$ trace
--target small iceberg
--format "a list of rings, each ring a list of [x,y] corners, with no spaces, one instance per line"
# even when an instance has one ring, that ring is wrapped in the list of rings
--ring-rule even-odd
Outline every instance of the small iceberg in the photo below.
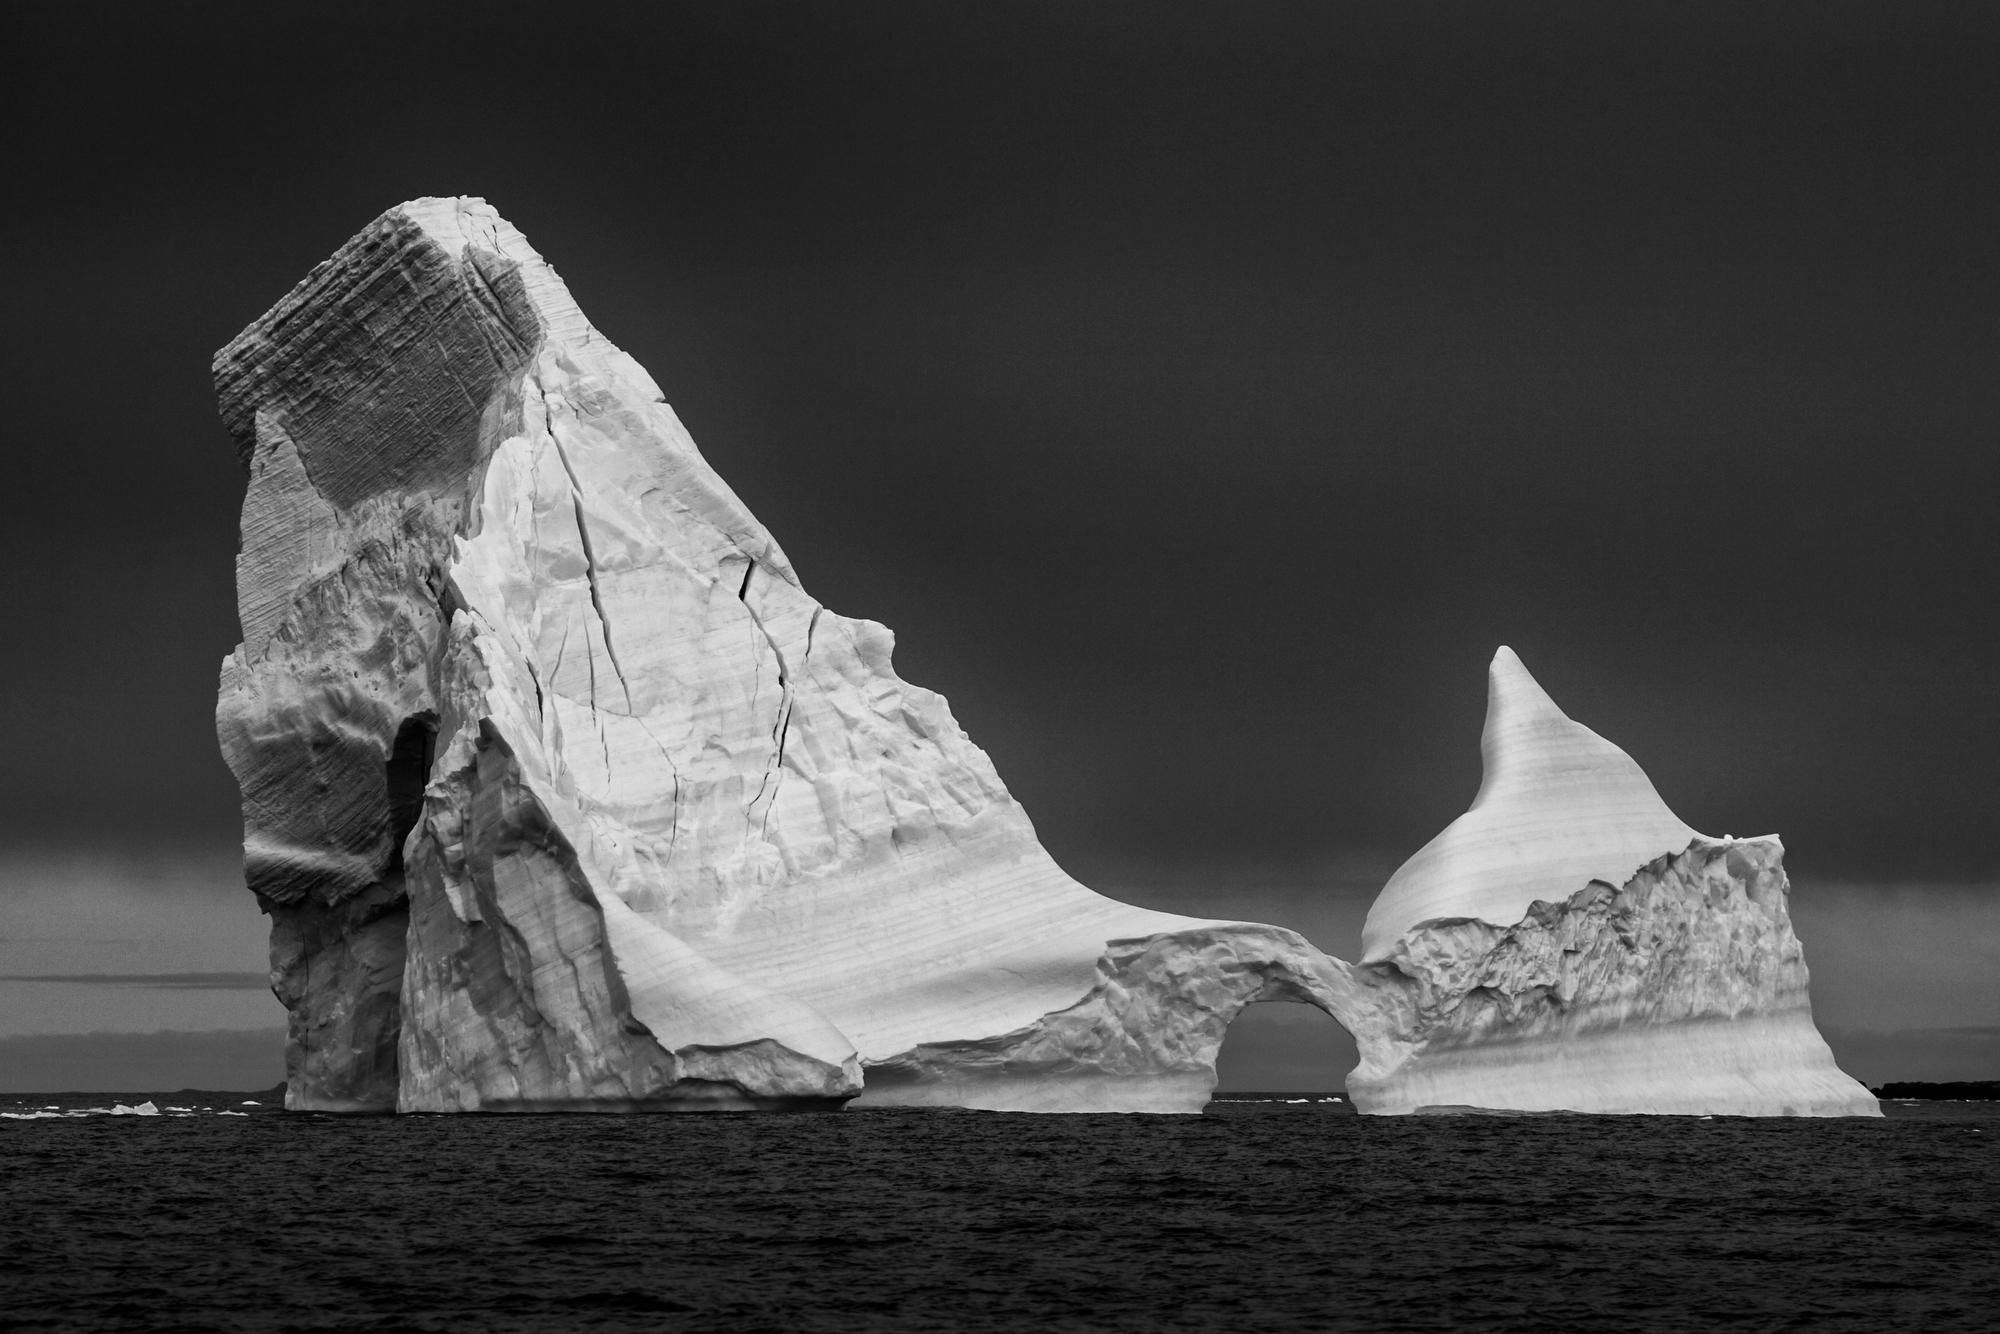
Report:
[[[134,1115],[141,1116],[156,1116],[161,1115],[160,1110],[152,1101],[148,1100],[136,1106],[129,1106],[117,1102],[110,1110],[110,1114],[116,1116]]]

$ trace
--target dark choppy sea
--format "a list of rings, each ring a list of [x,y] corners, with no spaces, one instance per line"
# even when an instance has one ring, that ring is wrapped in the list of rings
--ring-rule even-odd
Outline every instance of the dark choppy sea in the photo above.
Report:
[[[812,1115],[399,1118],[292,1116],[215,1097],[154,1100],[183,1114],[19,1117],[52,1102],[60,1112],[113,1105],[99,1096],[1,1099],[0,1328],[11,1330],[1126,1330],[1995,1329],[2000,1316],[2000,1103],[1891,1104],[1886,1121],[1542,1117],[1361,1118],[1334,1102],[1218,1101],[1204,1117],[1060,1116],[885,1110]]]

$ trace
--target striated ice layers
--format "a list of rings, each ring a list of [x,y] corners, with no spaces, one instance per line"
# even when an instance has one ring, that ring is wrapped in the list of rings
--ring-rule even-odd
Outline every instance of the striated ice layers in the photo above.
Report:
[[[1482,788],[1472,807],[1395,874],[1368,917],[1362,962],[1348,966],[1279,927],[1179,917],[1113,903],[1064,876],[942,698],[896,677],[886,628],[829,612],[810,597],[777,544],[706,463],[646,372],[589,326],[558,278],[513,228],[477,199],[423,199],[386,212],[216,356],[220,402],[248,474],[237,575],[243,642],[222,667],[217,733],[243,793],[246,880],[272,921],[273,987],[289,1011],[288,1107],[333,1110],[535,1110],[930,1104],[1004,1109],[1198,1111],[1228,1022],[1252,1000],[1292,1000],[1324,1008],[1355,1035],[1362,1057],[1347,1086],[1363,1112],[1459,1106],[1616,1112],[1878,1114],[1866,1090],[1836,1069],[1812,1022],[1777,839],[1706,839],[1674,817],[1630,757],[1559,712],[1507,649],[1493,662]]]
[[[1484,778],[1472,806],[1393,875],[1369,913],[1348,1026],[1357,1032],[1362,1060],[1347,1085],[1358,1108],[1380,1113],[1451,1107],[1602,1112],[1774,1115],[1881,1115],[1875,1098],[1837,1067],[1810,1017],[1807,970],[1786,910],[1788,887],[1778,838],[1708,839],[1675,818],[1628,755],[1563,714],[1504,646],[1492,661],[1483,745]]]
[[[222,668],[217,732],[242,789],[247,882],[271,917],[273,986],[289,1011],[288,1106],[345,1111],[835,1105],[844,1100],[1057,1110],[1199,1110],[1226,1024],[1245,1003],[1276,997],[1333,1008],[1353,985],[1344,969],[1288,930],[1141,911],[1098,896],[1064,876],[942,698],[896,677],[886,628],[829,612],[807,594],[779,546],[709,467],[647,373],[590,326],[546,263],[482,201],[426,198],[386,212],[216,356],[217,389],[248,474],[237,577],[243,642]]]

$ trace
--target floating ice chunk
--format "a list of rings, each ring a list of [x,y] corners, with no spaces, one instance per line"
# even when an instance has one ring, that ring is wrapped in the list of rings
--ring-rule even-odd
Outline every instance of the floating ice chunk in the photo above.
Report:
[[[129,1115],[146,1116],[157,1116],[161,1114],[160,1110],[152,1101],[148,1100],[136,1106],[129,1106],[121,1103],[115,1104],[108,1113],[115,1116]]]

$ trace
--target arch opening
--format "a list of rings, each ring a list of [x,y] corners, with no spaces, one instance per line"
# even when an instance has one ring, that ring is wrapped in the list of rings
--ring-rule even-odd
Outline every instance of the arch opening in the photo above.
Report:
[[[1215,1059],[1217,1079],[1213,1097],[1221,1099],[1249,1094],[1300,1097],[1339,1096],[1347,1104],[1346,1078],[1359,1062],[1356,1040],[1334,1016],[1317,1005],[1285,996],[1245,1004],[1228,1026]]]

